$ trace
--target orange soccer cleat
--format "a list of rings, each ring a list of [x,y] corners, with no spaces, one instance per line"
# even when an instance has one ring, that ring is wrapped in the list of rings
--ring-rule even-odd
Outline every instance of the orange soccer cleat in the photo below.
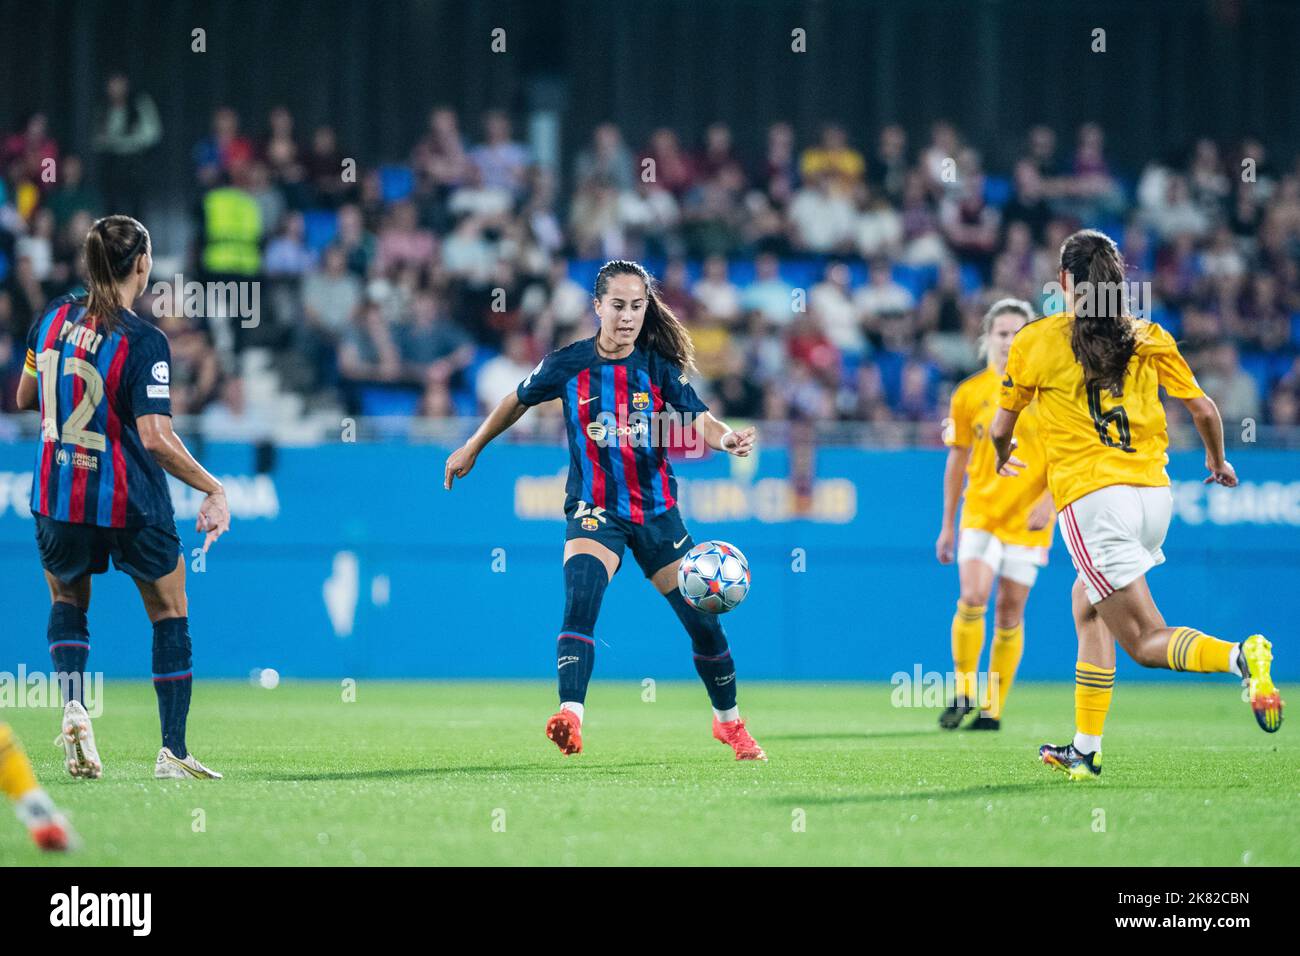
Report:
[[[545,732],[548,739],[552,740],[565,756],[582,752],[581,723],[576,713],[566,709],[562,709],[548,719]]]
[[[713,723],[713,737],[734,749],[737,760],[768,760],[766,753],[746,729],[744,720],[739,718],[733,721],[721,722],[715,717]]]

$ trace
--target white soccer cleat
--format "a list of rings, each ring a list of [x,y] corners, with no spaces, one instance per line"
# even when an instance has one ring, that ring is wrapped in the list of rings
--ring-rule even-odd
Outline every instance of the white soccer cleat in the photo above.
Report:
[[[62,745],[64,749],[66,766],[71,776],[77,778],[98,779],[102,774],[102,764],[98,754],[89,716],[82,704],[74,700],[66,703],[60,734],[55,741],[55,745]]]
[[[183,759],[175,756],[166,746],[159,750],[155,766],[154,776],[158,779],[222,779],[223,775],[206,767],[197,760],[192,753]]]

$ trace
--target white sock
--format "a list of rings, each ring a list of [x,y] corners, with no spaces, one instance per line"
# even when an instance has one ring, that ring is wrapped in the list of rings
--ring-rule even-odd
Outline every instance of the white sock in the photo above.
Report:
[[[733,706],[732,708],[725,710],[719,710],[714,707],[713,712],[717,720],[724,723],[730,722],[739,719],[740,714],[738,708]]]
[[[1080,732],[1076,732],[1073,743],[1076,750],[1084,754],[1091,754],[1100,751],[1102,737],[1099,735],[1088,735]]]
[[[1240,644],[1234,644],[1229,659],[1229,668],[1231,673],[1239,677],[1244,677],[1240,667]]]
[[[567,710],[576,714],[581,725],[584,717],[584,704],[572,701],[567,701],[561,703],[561,710]]]

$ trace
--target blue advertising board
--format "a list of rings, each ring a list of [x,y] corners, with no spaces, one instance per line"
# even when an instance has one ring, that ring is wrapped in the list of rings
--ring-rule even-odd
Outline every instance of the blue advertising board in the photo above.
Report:
[[[554,641],[562,613],[563,481],[568,455],[559,447],[497,443],[482,455],[473,473],[448,493],[441,486],[446,447],[395,442],[337,444],[277,450],[260,474],[252,446],[210,445],[201,457],[229,486],[233,529],[204,557],[193,521],[200,496],[176,485],[173,494],[189,568],[188,587],[196,672],[202,677],[243,677],[256,668],[276,668],[285,678],[438,677],[547,678],[555,672]],[[833,447],[818,450],[810,507],[796,510],[786,449],[765,447],[753,461],[717,456],[677,463],[683,511],[696,540],[722,539],[741,547],[753,567],[753,590],[745,604],[724,619],[742,679],[887,680],[897,672],[949,670],[949,624],[957,594],[957,571],[934,560],[944,452],[935,450],[870,451]],[[1166,619],[1236,640],[1261,630],[1279,644],[1278,676],[1300,677],[1300,652],[1288,653],[1297,616],[1290,603],[1300,578],[1300,454],[1256,450],[1234,459],[1244,483],[1234,490],[1203,486],[1201,455],[1178,452],[1171,461],[1176,507],[1163,566],[1151,572],[1151,584]],[[38,562],[28,506],[32,445],[0,443],[0,576],[5,616],[0,624],[0,671],[49,669],[44,638],[49,599]],[[693,676],[689,643],[671,611],[628,560],[607,591],[597,633],[596,677],[673,679]],[[1070,680],[1076,651],[1068,600],[1074,572],[1059,537],[1028,605],[1022,678]],[[130,579],[115,573],[96,579],[91,613],[92,667],[111,677],[148,675],[151,630]],[[1150,679],[1169,675],[1137,668],[1121,656],[1120,674]]]

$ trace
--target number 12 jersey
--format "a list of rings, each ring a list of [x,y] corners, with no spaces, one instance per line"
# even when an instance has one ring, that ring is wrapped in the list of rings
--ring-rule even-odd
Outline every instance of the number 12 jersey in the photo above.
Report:
[[[32,485],[31,510],[57,520],[115,528],[143,526],[174,519],[166,475],[142,444],[135,421],[140,415],[170,414],[170,347],[163,332],[127,310],[119,310],[115,331],[107,333],[99,322],[86,315],[84,303],[69,295],[53,301],[28,333],[25,373],[37,378],[41,432]]]

